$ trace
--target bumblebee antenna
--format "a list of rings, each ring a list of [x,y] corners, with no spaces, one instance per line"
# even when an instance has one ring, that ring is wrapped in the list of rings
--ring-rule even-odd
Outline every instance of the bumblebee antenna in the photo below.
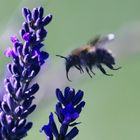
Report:
[[[67,60],[67,57],[66,57],[59,55],[55,55],[61,58],[65,58],[63,59]]]
[[[68,80],[68,81],[72,82],[69,78],[68,72],[69,70],[68,68],[66,71],[66,76]],[[64,58],[67,62],[67,57],[59,55],[55,55],[61,58]]]

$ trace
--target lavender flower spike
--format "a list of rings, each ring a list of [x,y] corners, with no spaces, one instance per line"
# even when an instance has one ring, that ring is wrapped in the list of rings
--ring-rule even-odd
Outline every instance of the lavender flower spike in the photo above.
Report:
[[[47,34],[47,30],[44,27],[48,24],[49,24],[52,19],[52,15],[48,14],[50,15],[44,17],[43,14],[44,9],[41,7],[37,8],[35,8],[31,11],[27,8],[23,8],[23,16],[25,17],[25,21],[22,26],[20,31],[21,37],[23,41],[21,43],[19,40],[16,36],[12,36],[11,39],[12,45],[13,43],[13,48],[10,48],[5,51],[5,55],[9,57],[12,57],[12,61],[11,63],[7,65],[7,68],[11,74],[11,76],[6,79],[5,80],[5,88],[7,93],[3,96],[3,100],[0,103],[0,140],[19,140],[23,138],[28,135],[27,134],[28,130],[30,130],[33,124],[32,122],[28,122],[27,119],[28,115],[32,113],[35,109],[36,105],[32,103],[35,94],[39,89],[39,84],[35,83],[31,85],[30,83],[35,76],[39,73],[41,67],[49,56],[47,52],[40,50],[44,46],[43,42]]]
[[[79,90],[76,94],[74,89],[67,87],[66,87],[63,94],[60,89],[56,89],[56,94],[58,101],[57,105],[56,103],[56,108],[55,112],[61,125],[60,128],[59,132],[58,129],[54,120],[53,113],[50,113],[49,119],[49,123],[41,128],[41,131],[44,131],[47,136],[47,140],[53,140],[55,136],[55,139],[58,140],[72,140],[79,132],[79,131],[75,125],[80,124],[75,122],[79,117],[83,107],[85,106],[85,102],[83,101],[82,100],[84,94],[83,91]],[[69,131],[68,133],[68,129],[70,127],[74,127]]]

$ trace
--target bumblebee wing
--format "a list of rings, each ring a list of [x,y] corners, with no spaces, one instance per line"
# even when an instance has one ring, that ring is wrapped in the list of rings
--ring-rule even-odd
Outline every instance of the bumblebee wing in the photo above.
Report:
[[[98,34],[95,38],[88,41],[87,45],[90,45],[91,47],[95,46],[98,41],[100,40],[100,36]]]
[[[113,39],[114,41],[115,35],[111,33],[99,39],[98,42],[94,45],[97,47],[101,47],[105,45],[107,43],[111,42]]]

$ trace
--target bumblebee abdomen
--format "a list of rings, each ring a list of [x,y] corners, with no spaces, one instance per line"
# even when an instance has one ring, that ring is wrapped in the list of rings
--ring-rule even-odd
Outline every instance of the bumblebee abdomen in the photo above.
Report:
[[[97,48],[96,51],[97,59],[99,63],[109,64],[113,65],[111,64],[115,64],[115,60],[113,56],[112,57],[112,53],[108,50],[101,48]]]

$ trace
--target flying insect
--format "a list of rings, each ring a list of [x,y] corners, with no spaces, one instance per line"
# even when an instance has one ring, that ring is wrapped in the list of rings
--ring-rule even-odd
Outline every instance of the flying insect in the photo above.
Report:
[[[112,76],[112,74],[108,74],[105,70],[103,66],[104,65],[105,65],[112,70],[117,70],[121,68],[122,67],[114,68],[113,64],[114,66],[115,64],[115,59],[112,54],[111,51],[102,47],[107,43],[108,43],[113,40],[114,40],[115,36],[114,34],[109,34],[103,37],[98,36],[95,38],[91,40],[85,45],[79,48],[74,49],[67,57],[60,55],[55,55],[61,58],[65,59],[66,72],[66,76],[69,81],[71,81],[69,77],[68,73],[70,69],[70,68],[74,67],[80,71],[80,73],[84,73],[84,70],[86,70],[86,71],[91,78],[92,78],[92,74],[95,75],[95,73],[93,70],[94,67],[96,67],[104,74],[108,76]]]

